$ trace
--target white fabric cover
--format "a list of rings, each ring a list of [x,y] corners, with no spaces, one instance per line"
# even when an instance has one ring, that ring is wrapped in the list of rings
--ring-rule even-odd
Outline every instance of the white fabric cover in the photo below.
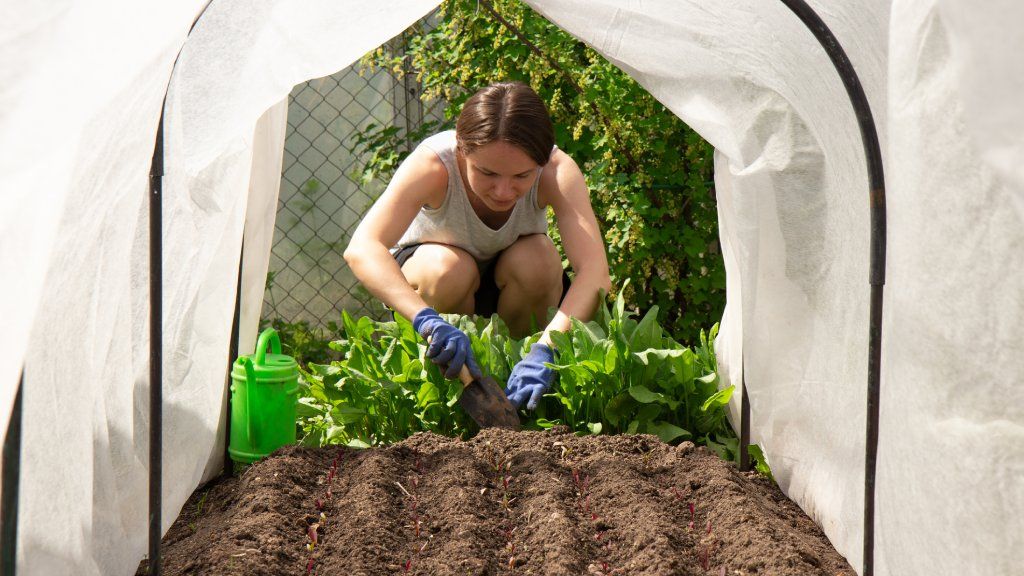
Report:
[[[885,157],[889,188],[889,258],[882,363],[882,414],[876,518],[876,574],[1021,574],[1024,568],[1013,546],[1024,532],[1024,395],[1018,383],[1024,368],[1021,289],[1024,183],[1024,64],[1022,60],[1024,7],[1009,0],[980,7],[965,0],[929,2],[880,0],[844,3],[810,2],[847,51],[870,100]],[[865,162],[859,133],[838,76],[811,34],[778,2],[535,0],[529,4],[618,64],[716,147],[716,179],[728,298],[718,349],[726,382],[740,386],[743,357],[752,409],[752,438],[764,446],[781,487],[822,525],[827,535],[857,570],[861,571],[864,442],[868,323],[868,201]]]
[[[5,340],[17,355],[2,355],[2,408],[5,423],[23,359],[26,367],[25,407],[19,526],[19,574],[131,574],[147,548],[148,368],[148,173],[160,108],[175,59],[203,3],[164,5],[114,2],[99,7],[69,6],[23,9],[25,28],[3,27],[3,63],[18,59],[7,55],[26,50],[36,58],[3,73],[13,84],[2,92],[3,151],[3,191],[17,190],[3,216],[2,265],[19,283],[5,282],[2,313],[12,321]],[[165,141],[164,216],[164,530],[200,480],[220,468],[224,387],[240,245],[247,200],[254,202],[253,216],[270,213],[279,178],[284,115],[280,109],[265,116],[266,127],[255,128],[264,111],[286,98],[295,83],[339,70],[398,33],[435,6],[436,1],[408,0],[378,4],[328,1],[259,3],[219,0],[209,6],[182,50],[168,95]],[[244,294],[263,291],[272,217],[252,228],[254,270],[245,274]],[[252,341],[259,304],[246,300],[244,341]],[[253,142],[276,140],[277,158]],[[251,175],[272,179],[249,187]]]
[[[969,1],[898,0],[893,3],[891,36],[902,40],[891,44],[889,80],[889,258],[882,359],[881,441],[879,453],[876,550],[880,574],[1024,575],[1019,548],[1024,538],[1024,328],[1024,88],[1023,38],[1024,4],[1012,1],[992,2],[983,9]]]
[[[726,381],[740,386],[740,353],[746,345],[747,386],[752,408],[752,439],[765,447],[780,486],[814,518],[854,567],[860,564],[868,295],[867,178],[859,132],[843,86],[827,56],[807,28],[780,2],[741,1],[719,2],[665,0],[640,3],[565,0],[536,2],[541,12],[612,60],[715,146],[717,191],[723,252],[727,268],[727,306],[717,347]],[[841,4],[812,2],[845,47],[866,89],[883,136],[885,112],[886,1]]]
[[[25,377],[19,521],[19,574],[121,574],[145,552],[147,410],[139,410],[147,396],[147,221],[148,175],[161,108],[173,61],[203,2],[148,3],[113,1],[100,4],[60,2],[4,3],[0,20],[0,73],[14,78],[0,82],[3,115],[0,123],[0,190],[4,198],[0,226],[0,264],[4,280],[0,308],[4,326],[0,340],[0,411],[5,430],[12,396],[23,362]]]
[[[1019,105],[1024,73],[1021,55],[1024,7],[1013,0],[994,0],[983,7],[961,0],[873,0],[837,3],[811,2],[845,47],[868,94],[884,148],[889,198],[889,256],[882,366],[882,422],[878,477],[877,575],[1022,573],[1013,545],[1024,531],[1024,418],[1021,290],[1024,199],[1024,111]],[[173,61],[202,3],[109,2],[99,5],[65,2],[0,8],[0,267],[6,279],[0,301],[0,423],[5,423],[21,366],[27,366],[19,552],[19,574],[131,574],[146,548],[146,475],[148,424],[148,304],[147,175],[160,106]],[[715,145],[721,235],[728,276],[728,303],[718,344],[724,379],[738,385],[744,356],[755,440],[765,447],[781,487],[818,521],[839,550],[860,570],[868,293],[868,209],[866,173],[858,128],[838,76],[810,32],[779,2],[687,0],[529,0],[546,17],[609,57]],[[341,69],[427,12],[437,2],[408,0],[383,3],[282,0],[270,3],[216,0],[185,43],[168,96],[164,218],[165,529],[198,482],[220,468],[224,380],[243,221],[247,248],[243,278],[242,352],[251,350],[272,229],[286,97],[293,84]]]

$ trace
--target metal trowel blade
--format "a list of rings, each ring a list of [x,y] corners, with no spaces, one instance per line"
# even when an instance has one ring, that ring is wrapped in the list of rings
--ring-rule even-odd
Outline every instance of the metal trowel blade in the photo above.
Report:
[[[516,410],[497,383],[491,377],[484,377],[480,379],[475,379],[465,386],[459,399],[459,403],[481,428],[496,427],[514,430],[520,430],[520,421]]]

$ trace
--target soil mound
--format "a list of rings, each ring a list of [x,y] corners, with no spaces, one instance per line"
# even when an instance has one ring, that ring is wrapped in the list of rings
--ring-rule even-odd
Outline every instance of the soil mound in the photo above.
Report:
[[[285,448],[248,468],[242,475],[204,486],[194,494],[164,540],[163,559],[165,574],[326,575],[612,575],[855,575],[844,559],[835,551],[817,526],[771,482],[753,473],[742,473],[710,452],[687,443],[674,448],[649,435],[576,437],[561,430],[530,432],[486,430],[467,442],[424,432],[390,447],[366,450]]]

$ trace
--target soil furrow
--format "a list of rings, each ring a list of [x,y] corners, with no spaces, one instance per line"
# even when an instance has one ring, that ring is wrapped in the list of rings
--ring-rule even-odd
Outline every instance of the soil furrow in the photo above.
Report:
[[[686,455],[687,471],[685,476],[666,471],[659,474],[662,482],[675,486],[685,502],[694,504],[698,556],[705,549],[712,550],[713,566],[724,564],[731,575],[734,566],[757,572],[830,576],[854,573],[848,565],[834,550],[820,529],[794,504],[765,479],[752,473],[744,474],[731,467],[715,466],[705,449],[699,448]],[[671,504],[681,522],[689,520],[689,511],[684,509],[684,501]],[[710,523],[711,533],[706,532]]]
[[[175,524],[185,523],[187,529],[181,543],[173,547],[183,553],[165,555],[163,569],[167,574],[238,574],[271,575],[280,574],[273,566],[287,566],[289,571],[297,573],[304,569],[306,560],[304,545],[307,508],[305,500],[309,479],[300,471],[323,466],[333,456],[325,451],[283,454],[281,463],[270,468],[257,464],[250,467],[240,476],[211,486],[200,503],[191,501],[186,505]],[[206,522],[210,518],[220,518],[216,523]]]
[[[327,505],[328,526],[324,532],[324,540],[313,574],[346,574],[356,576],[373,576],[400,573],[399,565],[406,560],[405,552],[410,536],[404,528],[401,515],[403,494],[395,483],[409,466],[408,459],[409,449],[361,452],[344,459],[339,469],[340,482],[347,484],[347,489],[336,491]]]
[[[478,460],[465,447],[447,448],[423,455],[421,480],[418,487],[421,514],[424,518],[424,540],[426,547],[413,562],[412,573],[425,575],[434,574],[452,574],[471,575],[494,574],[497,566],[501,537],[498,518],[491,498],[486,465]]]
[[[512,450],[512,467],[516,472],[519,519],[519,533],[522,562],[507,574],[526,574],[574,576],[587,573],[587,567],[596,553],[596,547],[590,538],[589,527],[576,506],[576,494],[570,470],[551,456],[558,451],[524,450]]]
[[[601,573],[658,576],[703,573],[692,554],[693,540],[687,532],[685,524],[680,524],[665,505],[661,488],[644,468],[640,458],[635,456],[626,457],[600,454],[586,458],[581,467],[590,477],[591,510],[598,517],[594,527],[603,532],[602,541],[607,543],[600,556],[607,565],[599,565]]]

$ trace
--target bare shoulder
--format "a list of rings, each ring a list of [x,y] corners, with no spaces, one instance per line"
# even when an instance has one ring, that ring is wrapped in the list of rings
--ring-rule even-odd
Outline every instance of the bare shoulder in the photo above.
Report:
[[[538,187],[538,201],[541,206],[551,205],[559,200],[579,191],[581,185],[585,191],[585,185],[582,173],[574,159],[560,149],[556,149],[543,169]]]
[[[393,188],[404,197],[413,198],[420,204],[436,208],[443,202],[448,186],[448,171],[436,153],[424,146],[419,146],[404,160],[390,183],[389,188]]]

